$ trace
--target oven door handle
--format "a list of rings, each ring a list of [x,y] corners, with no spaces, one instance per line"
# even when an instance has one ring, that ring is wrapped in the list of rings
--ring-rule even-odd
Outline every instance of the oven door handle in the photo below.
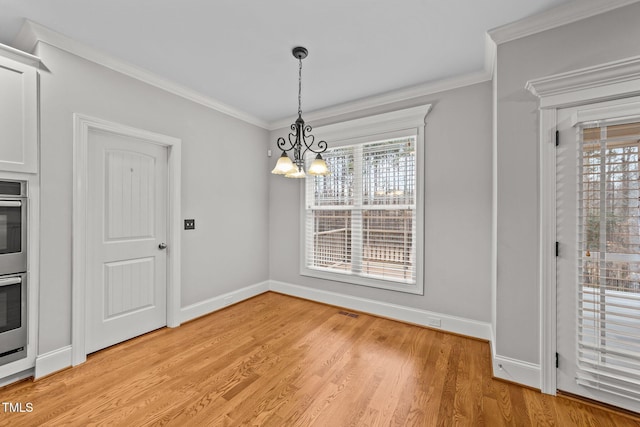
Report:
[[[12,277],[10,278],[6,278],[0,279],[0,287],[12,285],[16,284],[20,284],[22,281],[21,277]]]
[[[11,200],[0,200],[0,207],[20,207],[22,206],[22,202],[21,201]]]

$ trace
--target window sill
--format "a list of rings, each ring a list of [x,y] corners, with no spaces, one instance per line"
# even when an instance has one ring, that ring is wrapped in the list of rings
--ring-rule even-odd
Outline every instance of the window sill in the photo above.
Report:
[[[412,283],[397,281],[386,280],[360,276],[351,272],[339,273],[325,270],[302,267],[299,273],[304,276],[345,283],[355,285],[375,288],[420,295],[424,295],[424,290],[422,285],[418,283]]]

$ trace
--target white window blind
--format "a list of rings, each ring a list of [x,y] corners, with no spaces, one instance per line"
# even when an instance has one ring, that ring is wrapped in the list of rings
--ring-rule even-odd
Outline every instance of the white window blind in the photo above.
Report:
[[[330,170],[330,175],[306,180],[305,227],[305,268],[405,284],[416,284],[416,135],[380,141],[363,143],[329,149],[324,155]]]
[[[578,384],[640,401],[640,170],[639,166],[640,144],[640,122],[630,123],[598,123],[581,126],[580,133],[579,165],[581,172],[578,189],[579,211],[578,296],[578,362],[576,380]]]

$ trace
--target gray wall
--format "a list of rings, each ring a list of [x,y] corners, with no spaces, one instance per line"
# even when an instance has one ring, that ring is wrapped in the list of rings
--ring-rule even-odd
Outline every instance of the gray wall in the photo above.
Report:
[[[636,3],[595,17],[504,44],[498,47],[497,60],[497,246],[496,352],[500,355],[539,364],[539,331],[538,238],[538,100],[523,88],[528,80],[624,58],[640,55],[640,4]]]
[[[182,307],[269,279],[487,322],[491,321],[492,307],[496,312],[497,354],[537,364],[539,356],[538,215],[538,129],[537,100],[524,89],[526,80],[640,54],[640,3],[585,20],[498,46],[497,62],[497,270],[497,294],[494,307],[491,300],[492,88],[490,81],[372,110],[310,124],[315,126],[426,103],[434,104],[426,126],[426,187],[425,296],[418,296],[299,276],[300,182],[268,174],[277,156],[267,160],[263,155],[267,145],[275,150],[275,140],[287,131],[269,132],[168,93],[42,43],[36,51],[49,71],[40,72],[41,149],[41,215],[40,354],[71,344],[72,112],[82,113],[183,139],[182,178],[182,217],[196,219],[196,231],[182,231]],[[238,148],[247,148],[238,156]]]
[[[426,136],[426,167],[425,290],[424,296],[419,296],[307,277],[299,275],[300,238],[299,233],[300,207],[300,181],[272,175],[270,179],[270,263],[270,278],[274,280],[411,307],[487,322],[491,319],[490,261],[491,257],[491,208],[492,186],[491,157],[492,89],[490,81],[463,88],[439,93],[388,107],[312,123],[316,126],[366,115],[428,103],[433,103],[433,109],[427,117]],[[278,152],[274,144],[278,136],[287,136],[286,128],[271,133],[270,146],[276,155],[272,158],[274,165]]]
[[[182,307],[246,286],[268,280],[267,246],[268,242],[268,192],[266,151],[268,135],[267,131],[194,103],[40,42],[36,53],[48,70],[40,72],[41,156],[41,259],[39,354],[69,345],[71,332],[71,268],[73,113],[81,113],[182,139],[182,218],[196,218],[195,231],[182,231]]]

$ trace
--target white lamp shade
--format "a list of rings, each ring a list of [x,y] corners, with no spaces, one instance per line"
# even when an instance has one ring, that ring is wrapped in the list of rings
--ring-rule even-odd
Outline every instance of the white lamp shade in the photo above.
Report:
[[[329,171],[326,163],[319,153],[309,167],[308,171],[309,175],[319,176],[323,176],[329,174]]]
[[[294,167],[294,169],[288,173],[285,174],[285,177],[288,178],[305,178],[306,176],[304,171],[302,168],[298,169],[297,167]]]
[[[272,174],[285,175],[296,170],[291,160],[284,151],[283,151],[277,162],[275,167],[271,172]]]

